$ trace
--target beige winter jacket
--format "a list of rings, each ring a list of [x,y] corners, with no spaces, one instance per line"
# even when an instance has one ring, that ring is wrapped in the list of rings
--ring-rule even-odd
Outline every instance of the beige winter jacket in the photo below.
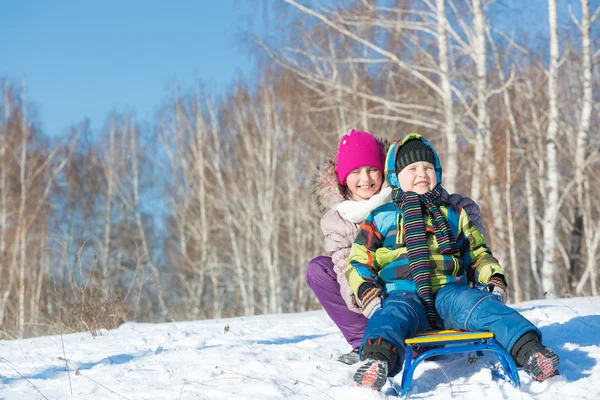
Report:
[[[321,220],[320,226],[324,235],[324,246],[327,253],[332,259],[341,294],[349,309],[357,313],[361,313],[361,308],[352,291],[344,274],[347,265],[350,249],[358,231],[359,225],[369,212],[380,205],[391,201],[391,189],[385,181],[380,193],[365,201],[355,201],[346,199],[342,188],[339,184],[335,172],[336,162],[328,159],[319,170],[319,174],[315,182],[315,191],[319,204],[328,210]]]

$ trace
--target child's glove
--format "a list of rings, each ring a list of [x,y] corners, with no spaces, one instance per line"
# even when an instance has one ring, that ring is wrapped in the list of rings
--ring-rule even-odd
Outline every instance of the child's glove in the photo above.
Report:
[[[362,312],[367,318],[371,318],[374,313],[381,308],[382,302],[381,300],[382,290],[373,285],[369,285],[369,286],[362,290],[362,292],[359,288],[360,301],[363,307]]]
[[[499,274],[494,274],[490,279],[487,285],[487,290],[498,297],[500,301],[504,304],[506,304],[508,295],[507,292],[507,286],[503,276]]]

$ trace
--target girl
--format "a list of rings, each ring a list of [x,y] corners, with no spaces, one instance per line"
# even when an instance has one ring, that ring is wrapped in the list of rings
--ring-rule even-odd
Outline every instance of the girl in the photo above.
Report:
[[[369,212],[380,205],[391,201],[391,190],[384,178],[384,167],[387,145],[367,132],[362,132],[352,129],[340,139],[335,160],[327,160],[319,170],[319,174],[315,182],[315,191],[319,204],[328,209],[321,221],[321,226],[324,236],[324,248],[329,256],[319,256],[309,262],[306,273],[306,281],[323,307],[351,346],[353,350],[347,354],[341,355],[338,360],[347,364],[353,364],[359,361],[359,350],[368,320],[362,313],[363,309],[355,297],[344,275],[347,265],[350,249],[358,231],[358,227]],[[449,196],[445,190],[441,196],[449,202],[465,209],[478,229],[486,235],[481,224],[479,207],[471,199],[454,194]]]

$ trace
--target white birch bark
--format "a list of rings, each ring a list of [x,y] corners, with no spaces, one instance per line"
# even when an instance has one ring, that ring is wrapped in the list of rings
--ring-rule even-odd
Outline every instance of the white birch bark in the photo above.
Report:
[[[11,114],[11,100],[7,92],[8,88],[4,87],[3,89],[4,99],[4,122],[0,130],[0,210],[0,255],[4,254],[6,247],[6,235],[8,212],[8,206],[7,202],[8,196],[7,177],[6,142],[6,137],[8,128],[8,124]],[[3,320],[0,317],[0,322]],[[4,271],[1,268],[0,271]]]
[[[434,107],[417,104],[409,104],[394,101],[378,94],[366,93],[357,90],[348,85],[344,85],[324,74],[309,72],[305,67],[300,67],[292,58],[277,54],[263,42],[259,42],[273,60],[285,69],[297,74],[303,84],[310,82],[316,84],[313,90],[321,92],[317,87],[323,85],[332,90],[340,90],[346,95],[355,96],[378,103],[384,109],[386,113],[371,113],[367,117],[393,121],[400,121],[432,129],[439,129],[439,121],[432,121],[431,116],[437,114],[438,110]],[[431,72],[439,76],[439,70],[435,68],[430,68],[405,62],[402,58],[381,46],[374,40],[370,40],[350,30],[340,14],[331,15],[330,19],[326,13],[316,11],[293,0],[283,0],[302,12],[321,21],[327,26],[342,35],[352,40],[357,44],[363,46],[373,53],[378,54],[393,63],[401,70],[429,89],[438,96],[443,97],[443,90],[431,77]],[[421,27],[417,24],[412,24],[406,29],[417,29],[431,33],[430,29]],[[309,57],[303,50],[297,50],[299,54]],[[364,62],[383,62],[380,60],[364,60]]]
[[[577,295],[584,295],[584,288],[589,280],[591,288],[591,293],[594,297],[598,295],[597,284],[597,253],[600,246],[600,219],[598,219],[594,227],[590,222],[586,227],[586,233],[585,237],[587,252],[586,269],[574,290]],[[597,203],[589,196],[585,196],[584,200],[586,204],[584,209],[589,212],[592,208],[592,202]],[[586,213],[584,219],[591,220],[591,213]],[[586,189],[589,191],[589,187],[584,183]]]
[[[489,120],[487,114],[487,78],[486,53],[485,22],[480,0],[473,0],[473,18],[474,30],[472,40],[474,45],[473,54],[477,72],[477,128],[475,142],[471,191],[471,197],[479,204],[482,199],[482,193],[481,189],[483,181],[483,158],[489,134]]]
[[[116,159],[115,155],[116,151],[115,147],[116,123],[114,115],[110,121],[108,157],[104,165],[104,171],[107,187],[107,191],[105,203],[104,234],[102,249],[102,288],[104,297],[108,298],[110,289],[109,278],[109,260],[111,244],[112,212],[112,206],[114,193],[115,179],[115,169]]]
[[[142,256],[152,271],[158,300],[161,318],[163,321],[167,321],[169,317],[168,310],[161,284],[161,277],[160,272],[152,259],[141,217],[141,207],[139,191],[139,173],[137,147],[137,133],[135,127],[134,120],[131,119],[129,128],[130,148],[132,175],[132,190],[134,198],[133,209],[136,225],[142,246],[143,255]]]
[[[531,172],[530,163],[522,143],[520,132],[512,108],[512,103],[507,90],[503,90],[503,94],[504,102],[515,143],[523,162],[523,171],[525,186],[524,194],[526,199],[527,208],[528,224],[529,262],[531,271],[539,291],[540,283],[539,274],[537,270],[537,249],[536,218],[536,209],[531,180]],[[515,251],[514,236],[514,228],[510,227],[508,230],[510,239],[510,257],[513,268],[518,268]],[[529,300],[533,294],[527,278],[525,278],[525,287],[530,288],[524,292],[525,300]],[[512,224],[512,218],[510,214],[511,204],[512,200],[507,192],[506,196],[507,210],[511,224]],[[509,165],[507,163],[507,182],[511,182],[509,177],[510,170]],[[502,70],[498,62],[498,69],[502,80],[504,80]],[[521,301],[515,299],[515,302]],[[540,295],[539,292],[536,297]]]
[[[19,283],[18,318],[18,331],[17,335],[18,339],[24,338],[26,320],[25,322],[25,312],[26,276],[26,252],[27,244],[26,240],[27,230],[27,218],[20,211],[25,209],[26,196],[21,195],[23,208],[20,207],[19,211],[20,217],[24,217],[19,222],[24,225],[19,230],[19,236],[18,241],[20,242],[19,273]]]
[[[581,118],[577,135],[574,161],[576,192],[577,190],[576,200],[574,226],[571,236],[571,240],[578,245],[571,249],[570,260],[570,274],[572,275],[570,280],[574,286],[578,280],[581,247],[580,246],[581,241],[580,237],[574,237],[582,234],[577,227],[581,220],[583,211],[584,183],[584,173],[586,150],[590,128],[593,104],[592,71],[591,53],[589,0],[581,0],[582,16],[581,22],[579,26],[581,35],[582,47],[582,68],[583,90]],[[586,217],[583,221],[584,235],[589,221]]]
[[[181,167],[184,175],[183,195],[185,207],[182,211],[183,223],[185,235],[193,239],[195,246],[195,251],[193,259],[188,259],[187,248],[185,255],[193,276],[192,282],[185,282],[190,288],[189,298],[191,318],[201,318],[203,311],[203,303],[205,295],[205,283],[207,275],[212,281],[211,288],[212,303],[210,306],[212,318],[218,317],[219,311],[219,286],[215,279],[215,268],[210,269],[214,262],[209,263],[214,252],[208,242],[209,232],[212,222],[208,219],[206,186],[207,178],[207,162],[204,152],[210,149],[210,145],[207,121],[202,114],[202,106],[199,93],[197,92],[193,114],[188,116],[180,100],[177,105],[177,125],[182,137],[177,157],[185,154]]]
[[[173,121],[169,124],[163,120],[163,131],[161,135],[161,140],[169,161],[174,181],[175,188],[169,202],[174,214],[177,233],[178,253],[174,261],[177,265],[177,274],[184,293],[181,297],[184,304],[186,318],[191,319],[201,318],[204,295],[203,289],[206,273],[204,264],[196,259],[197,253],[190,254],[188,245],[188,241],[194,242],[199,240],[200,231],[202,226],[209,226],[208,222],[197,215],[193,206],[196,202],[197,191],[194,185],[198,163],[203,163],[203,159],[197,159],[197,153],[188,151],[190,147],[194,148],[194,144],[203,139],[196,139],[194,134],[204,132],[195,130],[191,120],[198,118],[194,115],[188,116],[180,98],[176,98],[173,105]],[[173,144],[168,140],[173,137]]]
[[[458,173],[458,138],[455,131],[455,121],[453,109],[452,90],[449,67],[448,42],[446,28],[448,23],[445,10],[445,0],[436,0],[437,30],[437,36],[439,55],[440,80],[442,92],[442,97],[444,108],[444,128],[447,148],[446,157],[446,161],[444,167],[444,186],[450,194],[456,191],[456,181]]]
[[[550,40],[550,63],[548,75],[549,114],[546,141],[546,187],[544,216],[543,243],[542,286],[545,293],[556,297],[555,277],[556,279],[556,264],[554,258],[556,247],[556,223],[558,211],[558,183],[559,179],[557,157],[558,115],[558,108],[557,99],[558,95],[557,86],[558,64],[559,50],[557,20],[556,0],[548,0],[549,12]]]
[[[222,301],[227,297],[221,293],[226,289],[219,285],[219,274],[220,270],[217,261],[218,257],[214,246],[209,245],[209,230],[208,225],[198,227],[200,231],[200,241],[203,252],[201,258],[201,262],[206,266],[211,284],[212,294],[212,310],[213,318],[221,318]],[[198,189],[199,197],[202,201],[201,208],[201,217],[203,221],[209,221],[207,206],[210,195],[207,191],[206,185],[207,181],[205,171],[207,164],[204,152],[206,148],[203,143],[204,138],[208,136],[206,129],[217,130],[217,121],[215,121],[212,109],[210,112],[211,122],[210,126],[204,123],[204,119],[199,108],[196,117],[196,130],[201,130],[202,134],[197,131],[195,145],[197,153],[202,153],[199,157],[203,160],[201,165],[197,164],[197,169],[202,168],[202,171],[197,171],[198,177],[196,178],[203,181],[198,183]]]
[[[531,184],[530,165],[520,140],[520,131],[516,121],[510,96],[506,86],[504,86],[502,92],[504,105],[508,118],[510,129],[507,129],[506,142],[506,165],[505,172],[506,176],[505,195],[507,222],[508,249],[512,274],[512,281],[514,302],[520,302],[522,299],[521,283],[519,279],[520,267],[516,253],[516,245],[512,207],[513,196],[511,194],[511,183],[512,179],[511,164],[511,131],[517,147],[523,159],[524,171],[524,178],[526,187],[525,194],[527,201],[527,209],[529,225],[530,247],[530,267],[533,271],[537,271],[536,265],[535,212],[535,207]],[[490,30],[488,28],[488,34],[494,54],[498,73],[501,82],[507,82],[500,60],[498,52]],[[526,290],[525,294],[526,298],[531,294],[531,290]],[[529,278],[525,278],[525,287],[530,287],[527,284]]]
[[[257,166],[261,177],[258,185],[254,185],[254,194],[257,198],[258,212],[261,262],[266,270],[268,286],[268,312],[273,313],[281,313],[281,293],[282,287],[280,278],[279,263],[273,252],[277,245],[279,219],[276,214],[275,194],[277,190],[276,183],[276,171],[279,166],[280,152],[279,148],[281,133],[281,128],[274,105],[275,97],[267,87],[261,98],[261,112],[254,108],[252,112],[255,126],[259,128],[258,137],[258,143],[247,140],[245,142],[248,154],[258,153]],[[249,138],[250,134],[244,137]]]
[[[31,295],[31,303],[30,307],[31,313],[31,318],[30,320],[32,324],[37,324],[39,321],[39,315],[42,304],[42,293],[44,285],[44,278],[49,275],[49,271],[47,270],[49,254],[46,243],[47,237],[47,227],[46,223],[42,227],[42,231],[40,235],[40,246],[38,250],[39,257],[36,257],[39,263],[37,270],[38,275],[35,287],[35,295]]]
[[[236,194],[232,194],[232,188],[226,186],[223,168],[223,150],[221,146],[221,142],[218,118],[214,105],[210,102],[208,105],[211,121],[212,150],[213,154],[211,168],[214,174],[219,192],[214,196],[221,200],[219,201],[223,204],[226,230],[229,237],[236,279],[236,283],[239,287],[242,301],[242,305],[245,315],[253,315],[255,311],[253,283],[254,275],[254,265],[252,265],[252,259],[245,258],[242,253],[243,249],[239,245],[240,241],[236,236],[234,210],[235,205],[230,199]],[[247,238],[253,232],[245,232]],[[247,218],[245,222],[250,222]],[[248,276],[244,273],[248,271]]]
[[[199,95],[197,95],[197,99],[194,129],[193,136],[193,140],[189,140],[193,145],[195,180],[194,178],[196,188],[195,199],[198,203],[199,222],[196,234],[199,238],[200,258],[199,262],[200,268],[206,269],[208,265],[209,257],[214,257],[215,253],[209,244],[209,230],[210,224],[207,211],[206,172],[207,161],[204,156],[205,148],[204,144],[208,136],[206,130],[210,129],[201,113],[202,107],[200,103]],[[212,268],[212,271],[208,271],[211,278],[212,296],[212,310],[213,318],[220,318],[218,300],[220,296],[218,294],[219,286],[216,280],[216,268]],[[205,274],[203,270],[201,273],[197,274],[197,282],[195,286],[194,313],[199,317],[204,285],[204,278]]]
[[[543,178],[544,164],[542,156],[536,157],[534,154],[536,140],[532,140],[533,145],[528,145],[529,150],[527,152],[518,135],[516,139],[526,164],[525,173],[525,193],[528,211],[528,232],[530,255],[530,266],[534,280],[537,287],[537,297],[543,296],[543,288],[541,276],[538,263],[538,216],[538,209],[534,191],[533,176],[537,176],[538,189],[540,193],[545,193],[545,186]],[[534,91],[533,86],[530,80],[526,80],[526,93],[525,97],[528,101],[529,112],[534,126],[536,138],[541,138],[543,136],[541,124],[538,118],[534,102]],[[537,166],[536,172],[533,170]]]
[[[473,8],[474,28],[473,35],[474,49],[473,53],[477,71],[477,133],[475,141],[472,188],[472,198],[477,202],[481,202],[482,198],[481,188],[484,180],[484,170],[487,174],[490,194],[494,243],[494,253],[501,265],[506,265],[506,239],[504,219],[504,209],[497,181],[497,173],[493,158],[493,151],[491,141],[490,122],[487,101],[489,94],[487,82],[487,68],[486,23],[480,0],[473,0]],[[487,155],[484,166],[483,154]]]
[[[159,136],[162,148],[166,154],[170,168],[169,172],[173,177],[173,188],[168,199],[168,204],[173,213],[173,217],[177,251],[175,256],[173,256],[175,267],[175,273],[179,279],[179,283],[182,287],[182,291],[181,300],[184,305],[185,313],[186,318],[193,319],[196,318],[189,313],[191,293],[193,292],[192,286],[189,281],[187,273],[188,269],[192,269],[192,261],[188,252],[188,247],[187,216],[190,205],[190,196],[186,196],[186,190],[187,174],[185,170],[187,163],[180,150],[184,148],[185,138],[185,130],[177,128],[176,123],[169,124],[164,120],[160,122],[162,130]],[[173,143],[169,142],[169,138],[173,138]]]
[[[505,194],[504,193],[505,198],[507,221],[508,241],[511,271],[511,288],[509,292],[513,298],[513,302],[517,303],[521,302],[521,288],[519,276],[519,267],[516,252],[516,243],[514,231],[511,188],[512,175],[511,170],[511,139],[510,130],[507,128],[506,135],[506,158],[505,171],[506,175]]]
[[[578,204],[582,204],[583,200],[583,181],[586,145],[590,129],[593,104],[592,73],[590,25],[589,0],[581,0],[582,14],[582,20],[580,26],[582,47],[583,97],[581,116],[581,120],[577,136],[575,159],[575,179],[577,187],[577,200]]]
[[[8,167],[6,142],[6,136],[8,132],[8,124],[12,111],[12,100],[9,95],[6,85],[3,88],[3,100],[4,122],[1,127],[0,132],[0,256],[2,260],[0,267],[0,272],[4,278],[4,290],[0,302],[0,324],[4,322],[4,317],[8,299],[14,280],[14,270],[11,263],[8,262],[8,257],[5,257],[6,251],[6,236],[8,213],[8,196],[7,173]]]
[[[17,336],[19,339],[23,338],[25,326],[25,279],[26,235],[27,223],[25,215],[27,200],[26,166],[27,162],[27,148],[29,136],[29,130],[26,111],[24,109],[23,114],[23,118],[21,122],[21,149],[18,163],[20,172],[19,174],[20,194],[20,198],[18,216],[18,234],[15,242],[15,246],[14,250],[16,255],[17,250],[16,243],[19,243],[19,286],[18,309],[18,321]]]

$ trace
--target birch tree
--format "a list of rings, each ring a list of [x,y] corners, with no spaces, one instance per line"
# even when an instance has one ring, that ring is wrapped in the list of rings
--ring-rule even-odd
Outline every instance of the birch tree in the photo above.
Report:
[[[556,223],[558,211],[558,187],[559,175],[557,159],[558,114],[558,93],[557,89],[558,69],[559,49],[557,19],[556,0],[548,0],[549,12],[550,42],[550,58],[548,76],[548,90],[549,106],[548,125],[546,137],[546,189],[544,206],[543,231],[543,246],[542,285],[544,292],[553,296],[557,294],[554,280],[556,276],[556,264],[554,259],[556,248]]]
[[[170,174],[175,178],[169,184],[169,204],[173,214],[174,229],[177,233],[176,242],[177,250],[168,248],[169,261],[177,272],[180,284],[184,289],[180,299],[184,306],[183,314],[191,318],[198,318],[217,315],[219,311],[221,287],[218,283],[217,247],[209,240],[218,222],[212,204],[223,202],[227,205],[223,198],[220,202],[219,192],[213,190],[209,183],[214,180],[221,184],[222,175],[217,170],[215,175],[211,175],[210,168],[211,159],[221,163],[221,152],[212,141],[211,124],[204,114],[202,100],[198,91],[196,97],[189,101],[181,96],[176,95],[171,106],[169,115],[163,116],[163,127],[160,133],[160,138],[169,160]],[[211,280],[211,295],[207,297],[206,288],[207,278]],[[224,221],[219,224],[227,225],[229,214],[225,214]]]
[[[135,224],[142,247],[143,260],[150,269],[153,275],[155,293],[158,301],[161,320],[166,321],[170,319],[169,313],[162,284],[161,275],[160,271],[154,260],[142,220],[142,206],[140,196],[140,177],[138,151],[138,133],[133,118],[130,118],[129,125],[130,152],[131,156],[131,188],[133,200],[131,205],[135,220]]]
[[[397,68],[394,85],[407,84],[422,85],[435,96],[441,97],[443,92],[438,83],[429,75],[437,70],[404,60],[393,51],[378,44],[376,40],[377,34],[371,33],[369,37],[359,34],[368,30],[358,28],[371,27],[392,38],[400,31],[411,30],[436,34],[423,22],[413,22],[409,19],[400,19],[406,14],[422,19],[429,15],[422,10],[401,9],[397,10],[381,7],[375,19],[366,19],[359,15],[343,11],[326,13],[317,11],[292,0],[284,0],[308,16],[312,17],[319,21],[328,29],[349,40],[357,46],[381,57],[358,58],[350,51],[345,62],[381,64],[389,64]],[[342,90],[346,96],[355,96],[378,105],[374,110],[368,114],[368,118],[405,123],[415,127],[425,128],[438,131],[440,123],[437,119],[438,110],[430,104],[417,104],[384,97],[373,91],[366,92],[354,89],[345,84],[334,81],[317,69],[311,71],[297,62],[294,57],[277,51],[263,42],[259,42],[275,62],[284,68],[298,75],[301,81],[309,81],[329,89]],[[306,49],[295,49],[294,54],[306,55],[310,48],[308,37]],[[447,171],[447,179],[453,183],[455,173],[450,165]],[[388,19],[380,18],[385,12],[392,16]],[[400,98],[403,91],[391,91]],[[400,78],[399,73],[406,75],[406,79]],[[330,65],[338,61],[329,59]]]
[[[463,27],[471,45],[465,49],[473,60],[477,72],[476,87],[476,103],[477,107],[476,122],[476,129],[474,143],[474,153],[472,169],[471,196],[476,202],[483,204],[482,186],[486,181],[490,196],[489,208],[492,214],[494,245],[494,253],[502,265],[506,265],[506,252],[505,213],[498,184],[497,174],[492,143],[488,105],[488,101],[493,92],[489,89],[488,78],[487,41],[488,23],[480,0],[473,0],[472,4],[473,22],[473,28]],[[510,84],[507,82],[500,82],[502,86]],[[484,154],[486,158],[484,164]]]
[[[280,279],[280,260],[278,256],[280,214],[277,211],[279,207],[277,192],[277,171],[281,163],[282,134],[283,136],[281,121],[275,107],[277,100],[270,85],[261,85],[255,101],[238,99],[234,104],[233,123],[231,127],[235,133],[236,140],[234,146],[236,175],[246,182],[247,192],[241,207],[253,223],[250,228],[256,242],[253,246],[256,250],[255,257],[248,260],[257,264],[262,282],[257,288],[264,312],[275,313],[281,312],[282,302],[282,287]]]
[[[574,161],[574,175],[576,187],[576,196],[575,213],[571,242],[572,244],[570,254],[570,279],[572,282],[571,286],[575,285],[580,274],[579,261],[579,256],[583,233],[584,223],[582,213],[584,190],[584,171],[587,146],[592,114],[593,102],[592,77],[591,42],[590,37],[591,25],[589,5],[589,0],[581,0],[581,5],[582,17],[579,25],[582,47],[582,70],[583,90],[581,116],[576,141],[576,145]]]
[[[16,276],[15,270],[12,263],[7,255],[8,239],[8,234],[12,230],[8,224],[11,196],[9,196],[9,166],[11,162],[9,159],[9,135],[12,119],[14,112],[14,94],[5,81],[2,84],[3,106],[3,119],[0,132],[0,235],[0,272],[5,279],[3,280],[2,291],[2,295],[0,298],[0,324],[4,322],[5,314],[8,304],[9,298]]]
[[[574,291],[578,295],[583,295],[585,286],[589,281],[592,295],[597,295],[597,256],[600,245],[600,221],[597,202],[592,199],[597,197],[595,190],[598,175],[591,172],[597,170],[592,167],[598,164],[598,156],[597,152],[587,150],[591,147],[593,149],[594,145],[590,139],[592,119],[592,114],[594,107],[594,95],[593,91],[594,83],[594,64],[592,54],[591,26],[600,13],[600,6],[591,17],[590,13],[590,0],[581,0],[582,18],[579,24],[582,46],[582,81],[583,90],[581,119],[577,136],[575,158],[575,180],[577,187],[576,209],[581,215],[576,215],[573,233],[573,241],[582,241],[577,235],[583,234],[587,252],[585,271],[580,275],[581,268],[575,268],[580,264],[578,247],[572,246],[572,257],[571,272],[574,276],[573,284],[577,283]],[[577,228],[584,231],[576,232]],[[597,74],[595,80],[599,80]],[[594,146],[598,146],[597,140]]]
[[[111,247],[112,210],[116,175],[116,154],[116,148],[115,138],[117,129],[116,124],[115,117],[111,116],[110,122],[108,148],[108,158],[104,164],[104,171],[107,188],[106,191],[105,207],[104,226],[104,235],[102,245],[102,283],[104,296],[108,298],[110,290],[110,282],[109,259]]]
[[[437,37],[438,45],[440,77],[442,92],[442,97],[444,108],[445,131],[447,151],[446,162],[444,166],[444,187],[451,193],[456,190],[456,180],[458,173],[458,138],[455,131],[455,120],[453,108],[452,90],[452,86],[449,74],[449,57],[447,33],[447,20],[445,8],[445,0],[436,0]]]
[[[40,298],[45,279],[40,255],[46,251],[44,234],[51,210],[49,198],[56,177],[68,162],[68,151],[61,155],[65,157],[58,161],[59,148],[51,146],[39,136],[34,118],[30,117],[28,104],[25,94],[25,83],[18,89],[7,83],[2,84],[2,117],[0,121],[0,202],[0,218],[2,225],[0,242],[3,247],[1,271],[6,278],[1,283],[0,314],[0,323],[4,327],[10,326],[10,334],[22,339],[32,330],[31,325],[37,323],[41,304],[36,300]],[[6,330],[2,329],[4,335],[8,334]]]
[[[471,196],[475,202],[480,202],[482,198],[481,189],[483,181],[483,176],[482,172],[484,169],[482,164],[485,151],[486,151],[490,133],[489,124],[489,120],[487,112],[487,72],[485,24],[484,16],[480,0],[473,0],[472,4],[473,10],[473,31],[471,40],[473,43],[473,48],[472,52],[477,72],[477,127],[474,144],[474,156],[471,189]],[[494,163],[488,161],[488,165]]]
[[[19,286],[18,309],[18,325],[17,336],[19,339],[23,337],[25,326],[25,280],[26,278],[25,273],[26,243],[25,238],[27,234],[27,221],[25,215],[27,203],[28,188],[26,180],[27,149],[28,145],[30,130],[26,109],[23,112],[23,120],[20,125],[21,129],[20,135],[21,139],[20,150],[18,157],[20,198],[18,210],[17,231],[17,238],[14,242],[13,255],[13,262],[17,263],[17,253],[19,258]]]

